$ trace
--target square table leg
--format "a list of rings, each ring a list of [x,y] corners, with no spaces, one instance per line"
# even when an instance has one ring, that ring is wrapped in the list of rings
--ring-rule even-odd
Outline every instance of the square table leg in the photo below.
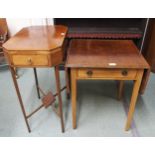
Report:
[[[69,100],[70,96],[70,83],[69,72],[69,68],[65,67],[65,73],[66,85],[67,97]]]
[[[126,125],[125,130],[128,131],[131,125],[132,119],[134,112],[137,99],[139,93],[139,89],[141,84],[143,73],[144,71],[143,70],[139,70],[137,73],[137,76],[135,82],[134,80],[133,92],[132,90],[132,95],[130,103],[128,115]]]
[[[60,84],[60,79],[59,70],[59,66],[55,66],[55,71],[56,85],[58,97],[59,105],[59,111],[61,123],[61,128],[63,133],[64,131],[64,123],[63,118],[62,103],[61,91]]]
[[[118,100],[121,100],[123,95],[124,81],[122,80],[120,80],[118,86]]]
[[[71,69],[71,96],[72,110],[72,120],[74,130],[76,127],[76,105],[77,91],[77,86],[76,73],[76,69]]]

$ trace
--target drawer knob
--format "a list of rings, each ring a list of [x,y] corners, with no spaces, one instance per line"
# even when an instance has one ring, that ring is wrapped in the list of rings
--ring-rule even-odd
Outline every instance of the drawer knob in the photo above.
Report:
[[[92,76],[93,73],[92,70],[88,70],[87,73],[88,76]]]
[[[30,64],[32,64],[32,59],[30,58],[26,61]]]
[[[127,76],[128,75],[128,71],[126,70],[122,70],[122,74],[123,76]]]

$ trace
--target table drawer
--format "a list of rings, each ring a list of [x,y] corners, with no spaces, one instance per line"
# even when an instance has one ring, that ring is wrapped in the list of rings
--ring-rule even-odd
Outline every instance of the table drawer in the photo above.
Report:
[[[133,79],[136,77],[137,70],[133,69],[79,69],[77,75],[78,73],[78,77],[81,78],[110,78],[108,79],[112,78],[110,79],[115,78],[123,78],[128,79],[126,78]]]
[[[48,55],[44,55],[46,54],[42,55],[12,55],[12,64],[15,66],[48,66],[49,62],[48,59]]]

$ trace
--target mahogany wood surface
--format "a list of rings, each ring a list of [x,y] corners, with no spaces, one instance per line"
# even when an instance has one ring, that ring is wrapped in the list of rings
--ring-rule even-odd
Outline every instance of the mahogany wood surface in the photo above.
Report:
[[[122,95],[123,85],[124,80],[134,80],[134,85],[131,99],[130,104],[125,130],[129,130],[131,124],[138,95],[142,82],[146,87],[146,82],[142,81],[143,74],[144,70],[149,70],[149,65],[143,57],[139,52],[137,48],[132,41],[128,40],[90,40],[92,39],[86,40],[79,39],[71,41],[69,49],[67,58],[66,67],[71,68],[71,94],[72,110],[72,114],[73,128],[75,129],[77,125],[76,122],[76,110],[77,104],[76,106],[77,92],[77,81],[80,80],[119,80],[120,82],[118,95],[118,99],[121,99]]]
[[[105,68],[95,69],[90,68],[86,69],[77,69],[77,78],[80,79],[93,79],[91,78],[96,79],[100,79],[101,77],[101,79],[105,78],[108,79],[106,78],[111,79],[125,79],[123,80],[128,79],[134,79],[136,77],[137,71],[136,69],[103,69]]]
[[[65,89],[61,89],[60,85],[59,68],[59,64],[62,63],[63,57],[63,45],[64,41],[67,31],[67,27],[63,26],[30,26],[32,27],[28,27],[24,28],[6,42],[3,46],[4,52],[6,57],[7,57],[12,76],[16,90],[19,101],[27,127],[29,132],[31,132],[30,125],[29,127],[28,119],[43,107],[45,103],[41,105],[32,112],[31,113],[27,115],[25,109],[20,92],[15,74],[14,67],[19,67],[34,68],[34,71],[38,96],[40,99],[40,92],[42,92],[39,86],[37,77],[37,73],[35,67],[55,67],[57,92],[54,96],[58,96],[59,109],[62,132],[64,132],[64,127],[62,110],[62,106],[61,91]],[[46,105],[48,105],[53,100],[51,94],[47,94],[47,95],[43,93],[44,97],[45,100],[46,98]]]
[[[2,46],[8,50],[17,50],[22,51],[29,50],[26,52],[31,52],[34,50],[48,50],[48,51],[62,46],[63,44],[64,39],[67,32],[67,27],[59,25],[60,26],[34,26],[26,27],[21,30],[14,36],[6,42],[6,43]]]
[[[79,39],[77,40],[72,40],[69,47],[67,60],[66,65],[66,67],[83,67],[104,68],[138,68],[136,69],[145,68],[149,68],[149,66],[145,59],[143,57],[139,52],[133,41],[129,40],[93,40],[89,39],[85,40]]]
[[[0,35],[4,35],[3,36],[7,35],[8,29],[7,25],[6,18],[0,18]]]
[[[3,46],[4,51],[10,65],[16,67],[49,67],[57,65],[61,63],[62,63],[63,57],[64,56],[63,51],[63,45],[64,41],[67,31],[67,27],[59,25],[60,26],[33,26],[24,28],[21,30],[14,36],[7,41]]]

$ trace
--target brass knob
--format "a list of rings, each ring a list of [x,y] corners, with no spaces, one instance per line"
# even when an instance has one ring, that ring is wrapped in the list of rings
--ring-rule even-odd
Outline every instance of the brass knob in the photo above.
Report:
[[[30,58],[26,61],[30,64],[32,64],[32,59]]]
[[[123,71],[122,69],[122,74],[123,76],[127,76],[128,74],[128,72],[125,68]]]
[[[93,73],[92,70],[88,70],[87,73],[88,76],[92,76]]]

